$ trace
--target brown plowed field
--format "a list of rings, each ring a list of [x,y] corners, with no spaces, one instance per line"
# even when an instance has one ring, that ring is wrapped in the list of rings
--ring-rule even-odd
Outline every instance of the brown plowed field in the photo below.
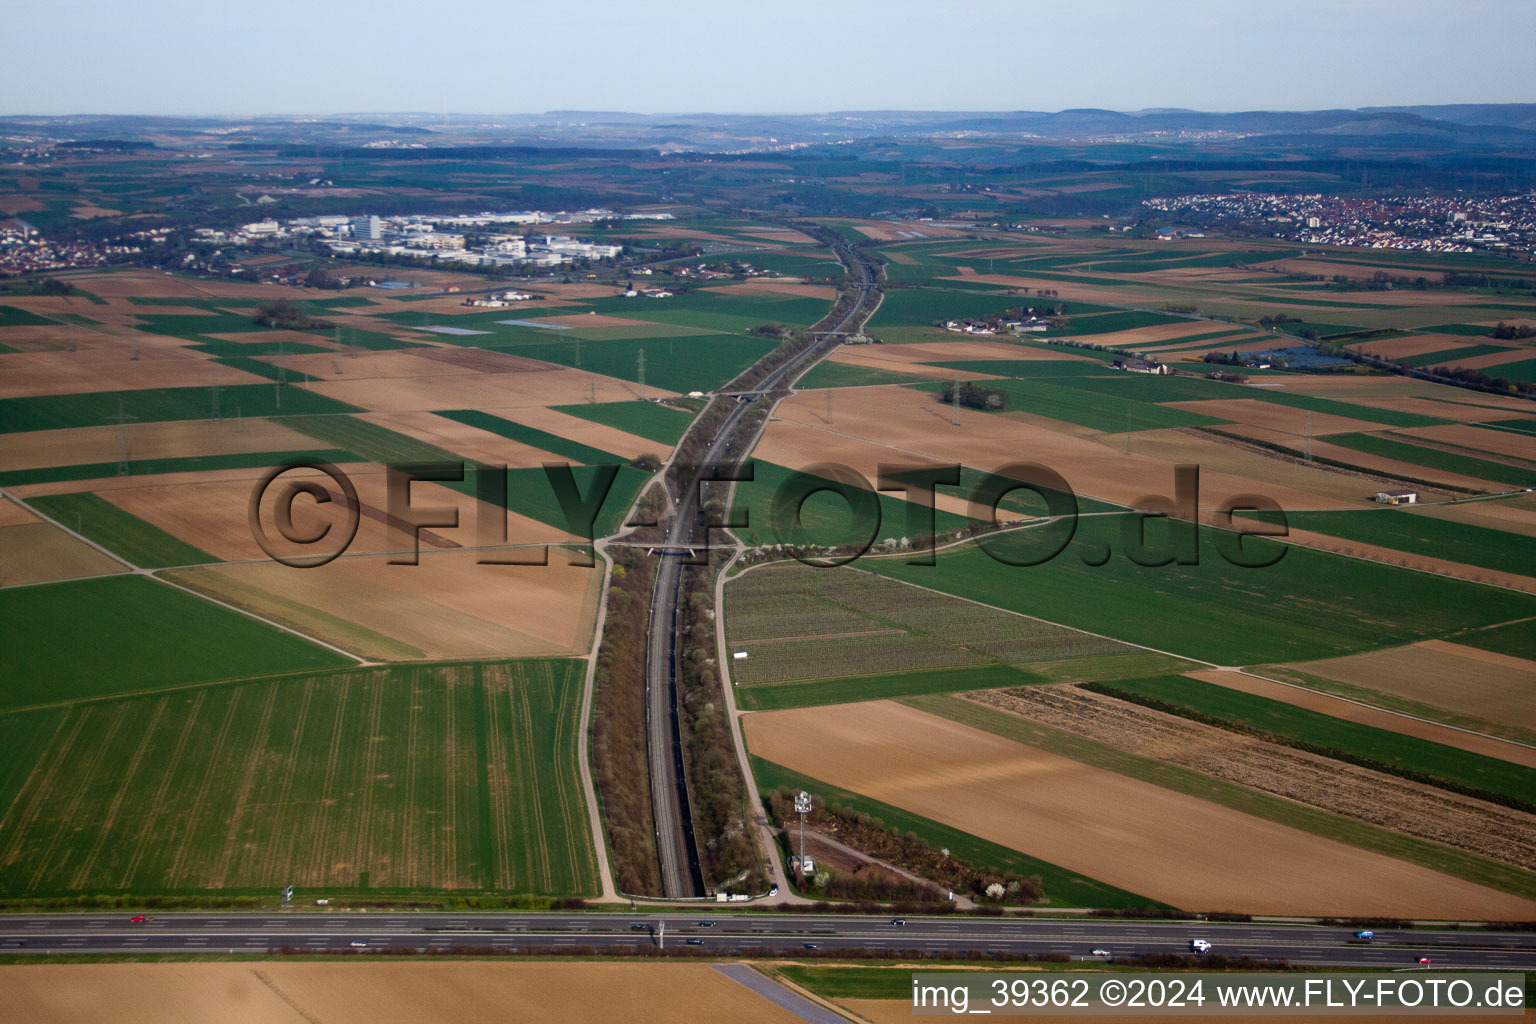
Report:
[[[506,1024],[517,1021],[557,1021],[575,1024],[622,1021],[626,1024],[674,1024],[679,1021],[760,1021],[766,1024],[803,1024],[801,1019],[705,964],[581,962],[364,962],[337,959],[329,962],[49,964],[19,965],[6,975],[6,999],[0,1003],[0,1021],[33,1024],[303,1024],[443,1024]]]
[[[17,525],[0,526],[0,586],[17,586],[126,572],[124,565],[48,522],[36,521]]]
[[[1208,321],[1182,321],[1175,323],[1153,325],[1091,336],[1090,340],[1108,345],[1135,350],[1151,345],[1171,344],[1194,335],[1208,334],[1230,328],[1230,326],[1212,323]],[[1224,343],[1221,338],[1211,342],[1213,347],[1219,347]],[[1093,321],[1091,317],[1080,322],[1087,325]]]
[[[517,356],[500,351],[447,345],[426,347],[412,351],[414,355],[468,371],[483,373],[498,373],[549,370],[556,367],[552,364]]]
[[[1200,354],[1211,350],[1229,352],[1253,343],[1262,343],[1261,347],[1273,347],[1275,341],[1271,336],[1248,334],[1193,342],[1186,340],[1146,347],[1142,350],[1149,353],[1170,355]]]
[[[321,445],[313,439],[269,419],[255,418],[213,420],[127,423],[122,432],[130,460],[315,449]],[[0,472],[54,466],[85,465],[118,461],[118,426],[105,425],[58,430],[34,431],[23,434],[0,435]]]
[[[1527,536],[1536,536],[1536,502],[1528,495],[1522,498],[1444,506],[1420,507],[1414,514],[1422,515],[1512,532]]]
[[[31,512],[10,499],[0,498],[0,528],[38,522],[39,518]]]
[[[1330,398],[1352,401],[1359,397],[1373,397],[1384,398],[1413,396],[1426,397],[1432,394],[1456,395],[1460,393],[1452,389],[1437,386],[1410,378],[1394,376],[1367,376],[1352,374],[1342,374],[1337,376],[1314,375],[1285,375],[1254,378],[1256,382],[1280,388],[1290,392],[1309,394],[1323,394]]]
[[[122,478],[121,486],[91,488],[117,506],[204,551],[226,561],[263,560],[267,557],[252,537],[248,517],[248,502],[262,471],[237,470],[218,473],[178,474],[178,479],[151,476]],[[359,463],[338,467],[352,479],[364,510],[349,551],[354,554],[387,552],[400,549],[408,543],[401,531],[386,527],[387,489],[383,466]],[[458,510],[459,527],[433,527],[433,532],[463,547],[476,546],[479,519],[485,508],[471,496],[431,482],[418,482],[411,486],[411,506],[417,509],[444,507]],[[508,543],[559,543],[568,538],[565,532],[510,512],[508,516]],[[322,507],[301,496],[293,504],[293,519],[301,530],[331,522],[339,530],[343,516],[339,501]],[[311,478],[334,488],[334,484],[318,473],[295,471],[284,475],[269,491],[261,509],[270,534],[282,550],[279,536],[272,527],[272,511],[283,483]]]
[[[1455,365],[1476,369],[1488,370],[1490,376],[1498,376],[1497,367],[1506,363],[1521,361],[1536,356],[1536,347],[1527,346],[1498,353],[1493,353],[1456,360]]]
[[[1401,359],[1430,353],[1468,347],[1469,337],[1457,335],[1415,334],[1401,337],[1375,340],[1350,345],[1350,349],[1387,359]]]
[[[1461,421],[1468,424],[1512,418],[1512,410],[1461,403],[1453,403],[1421,398],[1394,398],[1353,397],[1346,399],[1363,406]],[[1524,411],[1530,411],[1528,406]]]
[[[0,354],[0,398],[86,393],[170,387],[208,387],[216,380],[220,386],[270,383],[268,379],[176,349],[141,346],[139,359],[132,359],[132,348],[126,344],[111,344],[98,347]]]
[[[587,445],[626,459],[632,459],[648,452],[664,458],[670,450],[670,446],[611,427],[552,409],[541,407],[520,407],[500,413],[508,420],[548,432],[581,444]],[[551,461],[564,461],[562,456],[547,456]]]
[[[376,351],[362,350],[357,355],[329,353],[286,354],[280,359],[274,356],[260,358],[275,364],[280,362],[292,376],[305,372],[316,381],[349,381],[403,378],[412,380],[441,376],[460,376],[486,372],[515,373],[546,370],[551,365],[514,357],[499,358],[500,354],[474,349],[450,349],[423,348],[419,349]],[[469,366],[463,358],[452,356],[454,352],[470,353]],[[483,361],[493,361],[501,365],[473,365]]]
[[[365,413],[355,417],[444,449],[464,459],[489,465],[504,464],[512,468],[536,468],[548,461],[563,461],[560,456],[470,425],[428,412],[407,412],[403,413]]]
[[[781,434],[772,460],[791,469],[864,451],[858,462],[868,463],[878,456],[890,462],[910,460],[914,456],[942,462],[955,462],[988,471],[1019,461],[1037,462],[1058,471],[1077,492],[1130,506],[1146,495],[1169,493],[1173,482],[1173,465],[1154,457],[1126,453],[1124,437],[1072,436],[1073,427],[1019,414],[992,415],[963,411],[959,428],[951,422],[950,410],[929,394],[902,389],[872,388],[840,391],[833,402],[832,424],[826,424],[825,397],[817,392],[802,392],[780,403],[775,416],[813,428],[795,435]],[[1204,471],[1201,478],[1202,507],[1215,508],[1233,494],[1265,493],[1286,508],[1321,509],[1358,506],[1358,502],[1277,485],[1266,477]],[[1254,468],[1261,473],[1268,467],[1255,459]]]
[[[1442,443],[1530,461],[1536,461],[1536,440],[1528,435],[1467,425],[1451,425],[1400,429],[1398,433]]]
[[[1360,687],[1400,696],[1447,710],[1536,730],[1536,662],[1455,644],[1434,640],[1411,645],[1332,659],[1295,663],[1291,667],[1300,671]]]
[[[293,569],[268,560],[174,572],[173,578],[358,653],[382,659],[546,657],[582,654],[588,649],[601,576],[597,570],[571,566],[564,549],[550,548],[548,566],[477,565],[478,553],[465,550],[436,550],[423,540],[419,565],[392,565],[379,556],[344,557],[316,569]]]
[[[1311,446],[1313,456],[1342,462],[1385,477],[1400,479],[1428,480],[1441,484],[1487,493],[1506,490],[1507,485],[1388,458],[1341,446],[1330,444],[1324,439],[1314,439]],[[1220,427],[1224,431],[1301,450],[1303,440],[1291,433],[1238,424]],[[1365,495],[1373,494],[1378,488],[1364,480],[1361,485],[1366,487]],[[1307,508],[1303,505],[1287,505],[1282,501],[1284,507]]]
[[[947,331],[943,336],[953,340],[924,343],[873,345],[844,345],[830,356],[832,361],[875,365],[892,364],[891,369],[918,368],[912,364],[969,360],[1012,360],[1081,362],[1086,372],[1104,373],[1103,364],[1062,350],[1028,348],[1002,340],[982,340]]]
[[[835,999],[835,1003],[871,1024],[912,1024],[914,1017],[910,999]],[[1084,1010],[1074,1014],[1030,1013],[1029,1020],[1045,1024],[1126,1024],[1126,1014],[1096,1013]],[[1135,1013],[1135,1024],[1189,1024],[1190,1017],[1187,1011],[1181,1014]],[[1478,1019],[1474,1016],[1415,1013],[1412,1018],[1413,1024],[1463,1024]],[[1283,1019],[1289,1024],[1338,1024],[1339,1015],[1286,1013]],[[1232,1014],[1225,1019],[1249,1020],[1259,1024],[1267,1017]],[[1006,969],[1011,973],[1021,970],[1030,971],[1029,967],[1010,966]],[[1046,982],[1051,981],[1051,975],[1044,975]]]
[[[1191,721],[1072,686],[1050,686],[975,693],[967,699],[1127,751],[1423,839],[1454,846],[1491,859],[1529,869],[1536,866],[1536,816],[1438,790],[1367,769]]]
[[[1134,453],[1169,463],[1197,464],[1204,472],[1214,472],[1258,478],[1292,489],[1332,499],[1329,508],[1359,507],[1367,503],[1376,486],[1359,476],[1251,450],[1237,443],[1187,428],[1167,428],[1136,432],[1131,437]],[[1289,511],[1303,506],[1287,506]]]
[[[749,714],[743,721],[752,753],[830,784],[877,799],[1115,885],[1181,907],[1282,914],[1524,920],[1536,913],[1535,903],[1064,758],[892,702],[878,702]]]
[[[1362,705],[1349,700],[1231,670],[1211,669],[1185,672],[1192,678],[1315,711],[1337,718],[1392,731],[1527,766],[1536,768],[1536,749]]]
[[[1236,423],[1266,428],[1303,437],[1307,434],[1308,410],[1256,399],[1235,397],[1230,399],[1185,401],[1160,403],[1168,407],[1230,420]],[[1311,417],[1312,435],[1380,430],[1380,424],[1364,420],[1313,412]]]

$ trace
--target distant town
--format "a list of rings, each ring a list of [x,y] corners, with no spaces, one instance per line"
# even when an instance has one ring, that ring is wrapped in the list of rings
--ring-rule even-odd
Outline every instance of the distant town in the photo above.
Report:
[[[206,228],[195,231],[198,238],[211,243],[244,245],[266,240],[306,238],[320,240],[337,256],[374,254],[423,259],[451,265],[488,267],[501,266],[559,267],[579,259],[592,260],[612,258],[622,253],[622,245],[587,242],[562,234],[527,235],[506,230],[510,227],[589,224],[602,220],[675,220],[673,213],[619,213],[604,209],[592,209],[574,213],[531,211],[442,216],[417,214],[392,217],[331,215],[251,222],[230,231]]]
[[[1274,236],[1306,243],[1443,253],[1469,253],[1481,250],[1536,255],[1536,192],[1501,195],[1429,195],[1387,199],[1332,196],[1317,194],[1279,195],[1250,192],[1202,194],[1146,199],[1141,205],[1149,210],[1192,220],[1203,227],[1254,224],[1266,225]],[[1203,237],[1203,232],[1167,227],[1160,230],[1161,237]]]

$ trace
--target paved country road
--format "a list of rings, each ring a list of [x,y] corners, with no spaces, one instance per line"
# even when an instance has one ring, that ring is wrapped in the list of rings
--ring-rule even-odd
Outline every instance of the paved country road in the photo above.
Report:
[[[836,915],[666,913],[580,914],[329,912],[183,913],[157,915],[141,925],[129,922],[133,913],[10,915],[0,918],[0,953],[191,953],[260,952],[287,947],[317,951],[359,951],[392,948],[447,951],[456,947],[574,952],[583,947],[654,947],[722,956],[761,950],[790,955],[808,954],[804,944],[815,943],[821,955],[842,950],[919,951],[935,956],[1060,953],[1088,961],[1093,948],[1107,948],[1117,957],[1170,952],[1187,953],[1191,938],[1208,938],[1217,954],[1304,964],[1411,970],[1420,955],[1432,958],[1434,969],[1536,970],[1536,934],[1434,929],[1378,930],[1372,943],[1358,942],[1349,928],[1271,924],[1010,919],[951,916],[908,917],[905,925],[893,925],[892,918]]]

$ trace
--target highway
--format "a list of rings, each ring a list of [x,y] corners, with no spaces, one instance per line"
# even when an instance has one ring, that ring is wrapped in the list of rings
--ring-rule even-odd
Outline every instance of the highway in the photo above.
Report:
[[[581,913],[577,914],[332,912],[196,913],[156,915],[142,924],[132,924],[131,913],[8,915],[0,919],[0,953],[263,952],[286,948],[341,951],[400,949],[443,952],[464,947],[557,952],[642,946],[723,956],[762,952],[799,956],[852,950],[922,952],[934,957],[970,954],[1060,954],[1093,962],[1092,949],[1105,948],[1118,958],[1153,953],[1187,953],[1191,938],[1206,938],[1220,955],[1310,965],[1413,970],[1419,956],[1430,956],[1434,969],[1536,970],[1536,934],[1418,929],[1408,931],[1378,930],[1373,942],[1359,942],[1349,928],[1271,924],[1012,919],[952,916],[908,918],[899,926],[888,917],[762,913]]]
[[[698,532],[698,481],[720,464],[744,416],[754,402],[794,379],[800,370],[824,353],[825,346],[811,346],[770,373],[750,391],[715,397],[714,402],[735,402],[734,408],[709,445],[692,480],[685,484],[665,543],[669,553],[660,553],[648,622],[646,668],[647,750],[656,840],[664,895],[670,899],[704,895],[683,773],[677,706],[676,640],[682,564],[679,552]],[[843,244],[834,247],[842,261],[858,270],[860,281],[855,287],[856,299],[831,331],[835,334],[860,326],[875,285],[873,267],[859,254]]]

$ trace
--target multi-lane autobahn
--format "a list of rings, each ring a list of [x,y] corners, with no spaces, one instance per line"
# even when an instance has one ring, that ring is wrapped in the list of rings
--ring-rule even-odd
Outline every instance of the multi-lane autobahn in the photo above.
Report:
[[[1306,965],[1415,970],[1419,956],[1428,956],[1434,969],[1536,970],[1536,934],[1463,930],[1378,930],[1372,942],[1356,941],[1350,928],[1275,924],[1014,919],[963,917],[911,917],[902,925],[887,917],[738,913],[581,914],[328,912],[175,913],[133,924],[130,913],[21,915],[0,918],[0,953],[190,953],[261,952],[284,949],[360,952],[406,949],[426,952],[478,947],[506,951],[600,951],[615,947],[650,947],[723,956],[757,952],[805,956],[857,950],[907,952],[917,950],[931,956],[1059,954],[1094,962],[1093,949],[1107,949],[1115,957],[1188,951],[1191,938],[1209,939],[1216,954]]]
[[[646,675],[648,762],[658,855],[664,895],[673,899],[703,894],[682,772],[679,724],[677,720],[677,632],[682,563],[680,554],[699,533],[697,481],[722,462],[746,413],[755,401],[790,382],[825,352],[825,346],[810,347],[771,372],[751,390],[717,397],[713,401],[736,403],[705,451],[693,480],[685,481],[658,565],[648,624]],[[875,271],[865,255],[841,243],[833,248],[851,271],[859,275],[850,306],[828,333],[833,336],[863,327],[875,289]]]

